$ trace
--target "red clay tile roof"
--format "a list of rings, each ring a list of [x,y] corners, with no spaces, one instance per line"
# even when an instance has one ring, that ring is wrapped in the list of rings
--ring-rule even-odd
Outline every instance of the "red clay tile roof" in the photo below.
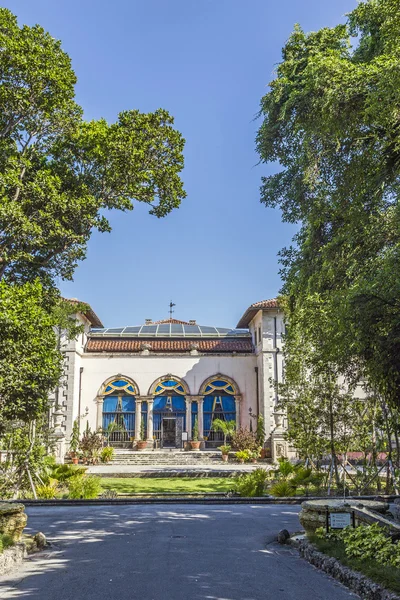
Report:
[[[237,324],[237,328],[247,328],[250,322],[258,311],[264,309],[268,310],[269,309],[279,309],[279,305],[277,299],[271,299],[260,301],[253,304],[247,309]]]
[[[253,347],[250,339],[238,340],[230,339],[208,340],[168,340],[118,339],[94,339],[92,338],[87,341],[86,352],[91,352],[98,353],[102,352],[115,353],[123,352],[128,353],[142,351],[144,342],[151,352],[157,353],[184,352],[188,352],[195,346],[199,353],[230,353],[234,352],[243,353],[253,353]]]

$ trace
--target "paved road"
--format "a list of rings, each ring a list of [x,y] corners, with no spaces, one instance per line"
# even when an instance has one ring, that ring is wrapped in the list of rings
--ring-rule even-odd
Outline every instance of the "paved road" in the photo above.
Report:
[[[299,528],[296,506],[226,505],[159,505],[127,506],[28,507],[29,525],[33,531],[42,530],[53,542],[52,548],[43,555],[31,558],[10,578],[0,578],[0,599],[47,600],[134,600],[348,600],[357,597],[298,557],[296,552],[274,542],[277,531],[284,527],[293,531]]]

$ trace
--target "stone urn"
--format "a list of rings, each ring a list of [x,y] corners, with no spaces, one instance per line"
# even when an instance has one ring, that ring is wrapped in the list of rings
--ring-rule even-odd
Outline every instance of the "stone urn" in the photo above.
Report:
[[[25,511],[24,505],[16,503],[0,503],[0,534],[6,534],[10,536],[15,543],[20,541],[23,531],[27,523],[27,516],[24,511]]]
[[[147,447],[147,441],[145,440],[141,440],[137,441],[137,450],[142,451],[146,449]]]

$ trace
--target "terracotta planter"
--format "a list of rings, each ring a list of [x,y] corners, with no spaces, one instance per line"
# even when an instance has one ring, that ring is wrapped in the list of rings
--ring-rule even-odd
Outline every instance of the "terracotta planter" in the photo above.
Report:
[[[257,463],[257,459],[251,459],[251,461],[254,465],[255,464]]]
[[[222,454],[222,461],[224,462],[228,462],[228,454]]]
[[[244,459],[238,459],[240,464],[244,464]]]
[[[75,456],[73,458],[72,456],[72,460],[71,458],[73,464],[75,464],[75,465],[79,463],[79,458]]]
[[[201,442],[199,441],[190,441],[191,449],[194,450],[199,450]]]
[[[137,450],[145,450],[147,447],[147,441],[143,440],[139,440],[141,441],[137,441]]]

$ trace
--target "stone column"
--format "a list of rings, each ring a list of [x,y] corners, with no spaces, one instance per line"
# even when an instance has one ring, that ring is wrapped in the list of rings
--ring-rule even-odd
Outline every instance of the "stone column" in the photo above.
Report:
[[[238,430],[240,428],[241,424],[240,419],[241,397],[240,395],[237,395],[233,398],[235,399],[236,419],[236,430]]]
[[[61,465],[64,461],[66,446],[65,434],[62,428],[62,423],[64,419],[64,414],[60,407],[56,407],[56,409],[53,414],[54,434],[54,438],[56,442],[56,462]]]
[[[140,430],[141,426],[142,410],[141,412],[142,399],[140,398],[135,400],[136,405],[135,420],[135,442],[136,442],[141,439],[140,438]]]
[[[97,407],[96,428],[97,429],[99,429],[103,427],[103,411],[104,395],[101,395],[97,397],[96,401]],[[77,416],[80,417],[80,415]]]
[[[280,412],[275,412],[274,415],[275,424],[275,428],[271,436],[271,453],[273,461],[277,462],[279,458],[283,457],[288,458],[288,444],[285,438],[285,431],[283,425],[284,417],[284,413]]]
[[[191,427],[192,421],[192,398],[188,397],[185,398],[186,408],[186,430],[188,434],[188,440],[191,440],[192,436],[192,425]]]
[[[154,428],[153,413],[154,399],[153,395],[145,398],[141,398],[147,400],[148,409],[147,418],[147,440],[153,443]]]
[[[197,399],[198,407],[198,422],[199,440],[203,442],[204,432],[204,426],[203,409],[204,397],[200,395]]]

